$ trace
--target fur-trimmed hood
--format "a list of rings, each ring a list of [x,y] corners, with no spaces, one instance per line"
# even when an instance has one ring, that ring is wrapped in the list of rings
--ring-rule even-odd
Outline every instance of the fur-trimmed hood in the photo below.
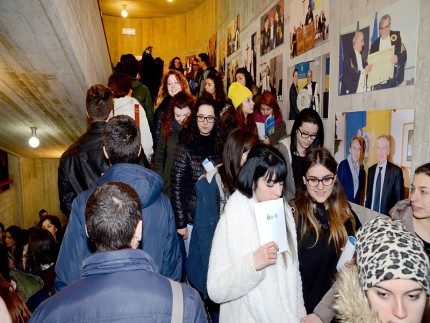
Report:
[[[359,283],[357,266],[349,269],[347,268],[338,274],[335,284],[335,288],[337,292],[335,296],[335,303],[333,307],[337,313],[336,318],[340,320],[340,322],[351,323],[379,323],[381,322],[374,312],[372,312],[367,299]]]

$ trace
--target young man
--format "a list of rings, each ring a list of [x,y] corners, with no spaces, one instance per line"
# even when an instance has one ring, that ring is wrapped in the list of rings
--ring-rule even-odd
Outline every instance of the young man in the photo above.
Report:
[[[150,256],[145,252],[137,249],[142,238],[142,210],[139,195],[128,185],[118,182],[107,182],[96,188],[89,197],[85,211],[85,232],[96,252],[85,259],[82,264],[81,279],[63,289],[61,293],[55,295],[38,307],[31,318],[31,322],[82,322],[87,321],[108,322],[141,322],[146,321],[169,322],[173,321],[194,322],[206,322],[205,312],[197,291],[185,285],[174,282],[156,273],[156,266]]]
[[[86,107],[87,115],[91,122],[87,131],[73,144],[65,151],[61,157],[58,172],[58,186],[60,202],[60,208],[65,215],[69,217],[74,199],[82,192],[90,188],[109,167],[108,161],[106,160],[102,150],[102,132],[107,120],[113,116],[114,100],[114,94],[110,89],[100,84],[92,86],[87,92],[86,101]]]
[[[107,123],[103,133],[103,150],[111,165],[112,165],[94,185],[99,186],[107,182],[113,181],[125,183],[133,187],[140,196],[142,206],[143,238],[141,248],[153,258],[158,272],[167,277],[177,280],[181,280],[183,258],[180,248],[173,212],[169,200],[162,192],[163,182],[159,175],[141,166],[136,164],[141,150],[140,131],[133,119],[124,115],[120,115],[113,118]],[[79,195],[73,204],[71,216],[62,243],[56,265],[56,278],[53,291],[58,291],[63,287],[72,283],[80,278],[80,265],[83,259],[90,254],[87,237],[85,233],[85,205],[94,187]]]

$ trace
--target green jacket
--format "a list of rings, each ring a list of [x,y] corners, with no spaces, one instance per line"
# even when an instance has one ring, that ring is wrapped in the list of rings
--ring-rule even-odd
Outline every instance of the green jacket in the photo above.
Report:
[[[136,98],[144,109],[146,114],[147,119],[150,127],[151,130],[152,128],[153,121],[154,115],[153,103],[152,101],[149,89],[139,81],[137,80],[133,80],[132,83],[132,97]]]
[[[158,141],[157,148],[154,155],[154,171],[163,178],[164,184],[163,191],[170,200],[171,198],[171,172],[174,154],[180,130],[180,127],[176,126],[172,130],[170,137],[168,138],[166,142],[163,139],[161,133]]]

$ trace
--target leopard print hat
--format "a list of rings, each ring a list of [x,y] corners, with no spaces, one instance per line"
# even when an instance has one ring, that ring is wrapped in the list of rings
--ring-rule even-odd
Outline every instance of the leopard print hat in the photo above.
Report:
[[[415,281],[421,285],[429,297],[430,295],[429,281],[430,277],[430,268],[429,259],[424,250],[422,241],[406,229],[401,221],[396,221],[377,217],[364,225],[357,233],[356,250],[360,284],[365,292],[374,285],[382,281],[397,279],[409,279]]]

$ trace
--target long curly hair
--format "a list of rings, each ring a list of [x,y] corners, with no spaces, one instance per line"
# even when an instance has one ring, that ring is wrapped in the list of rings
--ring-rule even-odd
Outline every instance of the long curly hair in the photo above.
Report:
[[[183,74],[175,70],[170,70],[164,74],[162,78],[161,83],[156,101],[156,105],[155,110],[159,106],[165,97],[169,96],[168,87],[167,88],[168,80],[168,79],[170,75],[174,75],[179,83],[182,89],[186,94],[191,95],[191,93],[187,80]]]
[[[163,141],[166,142],[170,136],[172,132],[173,127],[174,109],[175,107],[181,110],[188,107],[191,111],[190,116],[193,112],[194,106],[195,103],[193,97],[189,95],[186,92],[182,91],[177,94],[171,99],[169,104],[161,118],[161,133]]]
[[[208,105],[213,107],[215,117],[214,126],[210,135],[215,134],[215,153],[218,155],[222,155],[225,142],[227,136],[225,124],[221,122],[220,117],[218,113],[216,113],[216,104],[214,100],[211,95],[207,94],[202,94],[198,99],[193,110],[191,114],[187,119],[183,126],[180,136],[180,141],[186,144],[190,144],[194,142],[194,141],[200,133],[197,122],[197,116],[199,109],[202,105]]]
[[[330,231],[328,243],[333,241],[338,256],[341,252],[341,249],[345,244],[348,238],[348,234],[344,225],[347,221],[351,221],[354,232],[356,227],[355,219],[351,211],[341,185],[337,179],[333,184],[333,190],[326,202],[328,215],[328,220]],[[295,205],[297,212],[295,212],[296,222],[297,224],[297,214],[302,215],[302,226],[298,236],[299,244],[309,231],[314,231],[316,237],[315,244],[317,243],[321,233],[321,229],[319,223],[314,214],[314,202],[308,191],[305,183],[301,181],[299,188],[293,203]],[[326,148],[320,147],[309,150],[305,158],[303,165],[303,174],[306,174],[311,167],[318,165],[324,166],[326,168],[336,176],[337,172],[337,162],[331,154]]]

